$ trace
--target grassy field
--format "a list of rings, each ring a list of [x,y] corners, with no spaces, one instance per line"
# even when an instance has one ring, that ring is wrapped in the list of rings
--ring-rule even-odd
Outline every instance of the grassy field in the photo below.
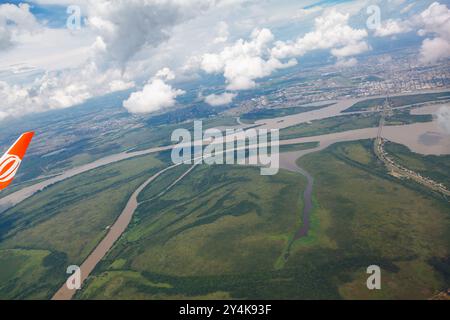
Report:
[[[272,271],[277,260],[300,224],[301,195],[305,182],[300,175],[283,171],[276,177],[262,177],[256,167],[200,166],[170,191],[160,198],[141,204],[136,212],[133,224],[105,260],[85,289],[80,293],[80,298],[113,298],[117,297],[136,298],[228,297],[239,296],[249,274],[262,275]],[[146,200],[156,193],[149,188],[142,193],[141,200]],[[266,278],[258,278],[264,281],[272,281]]]
[[[320,226],[319,222],[317,233],[322,235],[320,250],[328,252],[327,264],[334,270],[335,287],[342,298],[423,299],[431,297],[433,293],[450,287],[445,269],[449,267],[450,219],[449,203],[432,197],[412,183],[398,180],[387,175],[384,166],[378,162],[372,152],[372,141],[338,144],[320,153],[309,155],[299,161],[315,178],[316,219],[327,222]],[[365,285],[366,276],[365,268],[373,263],[382,267],[382,291],[368,291]],[[295,257],[288,262],[294,263]],[[424,156],[423,161],[428,161]]]
[[[297,175],[284,172],[275,177],[260,177],[252,168],[200,167],[173,189],[159,199],[141,204],[135,217],[135,222],[96,271],[78,297],[82,299],[99,298],[152,299],[215,298],[338,299],[397,299],[401,298],[424,299],[449,287],[448,271],[450,234],[449,207],[447,203],[421,191],[416,186],[389,176],[382,164],[378,163],[372,152],[372,141],[337,144],[319,153],[307,155],[299,161],[315,178],[314,207],[309,235],[294,242],[289,259],[282,264],[277,264],[294,230],[298,227],[299,210],[302,205],[297,191],[304,189],[304,180]],[[377,263],[382,269],[382,291],[369,291],[366,287],[366,267]],[[153,197],[155,190],[143,196],[141,200]]]
[[[390,97],[392,107],[399,107],[417,104],[429,102],[442,100],[446,100],[450,98],[450,92],[442,92],[438,93],[417,94],[411,95]],[[367,111],[373,108],[380,106],[384,104],[386,99],[384,98],[377,98],[375,99],[371,99],[360,101],[344,111],[344,112]]]
[[[109,137],[108,140],[114,141],[121,146],[121,150],[131,150],[135,151],[139,150],[143,150],[154,147],[175,144],[176,142],[171,142],[171,135],[174,130],[179,129],[188,129],[192,134],[194,127],[194,123],[190,121],[177,124],[164,125],[156,127],[145,127],[136,129]],[[223,116],[204,120],[203,118],[203,129],[205,130],[211,128],[231,126],[237,126],[236,118]]]
[[[0,250],[0,299],[19,299],[28,298],[28,299],[39,298],[52,293],[47,286],[41,286],[41,283],[46,283],[53,282],[53,285],[57,285],[52,276],[52,272],[58,272],[57,267],[65,267],[58,263],[52,263],[53,267],[50,263],[54,257],[49,251],[43,250],[13,249]]]
[[[404,110],[396,110],[393,115],[390,116],[386,118],[385,126],[386,125],[402,125],[416,123],[430,122],[433,121],[433,117],[430,113],[430,115],[412,115],[411,116],[409,108]]]
[[[276,118],[307,112],[324,108],[333,105],[333,103],[329,104],[325,104],[320,106],[314,106],[292,107],[287,108],[257,109],[242,115],[240,119],[246,123],[252,124],[259,120]]]
[[[50,254],[52,258],[40,264],[36,261],[32,263],[37,273],[44,273],[46,269],[52,269],[53,274],[44,279],[37,277],[13,277],[4,279],[6,288],[14,281],[16,287],[31,289],[27,293],[11,291],[0,291],[0,298],[36,297],[43,298],[49,298],[63,281],[66,276],[65,269],[70,264],[80,264],[106,233],[106,227],[112,225],[126,203],[130,195],[144,180],[166,165],[154,155],[150,155],[119,162],[112,165],[96,169],[76,176],[49,187],[0,215],[0,249],[4,253],[2,258],[6,265],[13,265],[8,263],[8,249],[26,249],[22,255],[44,250]],[[16,259],[11,254],[11,259]]]
[[[351,130],[378,126],[380,117],[376,112],[372,114],[364,114],[341,116],[324,119],[301,124],[283,129],[280,130],[280,139],[285,140],[303,137],[307,137]]]
[[[303,143],[287,145],[281,145],[279,148],[279,149],[281,153],[286,152],[303,151],[302,150],[312,149],[315,148],[319,146],[319,143],[317,142],[309,142],[307,143]]]

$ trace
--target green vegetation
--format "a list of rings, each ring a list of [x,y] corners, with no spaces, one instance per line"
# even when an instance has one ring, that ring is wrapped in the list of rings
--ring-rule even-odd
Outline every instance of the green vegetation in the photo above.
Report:
[[[297,227],[301,203],[298,191],[304,189],[304,179],[293,173],[282,172],[276,177],[261,177],[253,168],[199,167],[163,197],[141,204],[136,214],[137,223],[133,224],[98,268],[78,297],[82,299],[98,298],[157,299],[205,298],[296,299],[371,298],[394,299],[404,298],[423,299],[449,287],[448,274],[450,231],[448,203],[432,196],[408,181],[401,181],[390,176],[372,152],[373,140],[337,144],[321,152],[307,155],[298,162],[315,177],[314,208],[311,219],[311,228],[307,237],[294,241],[288,261],[281,261],[287,245]],[[382,291],[369,291],[366,287],[366,268],[374,263],[382,268]]]
[[[386,118],[385,126],[386,125],[402,125],[416,123],[430,122],[434,120],[432,115],[414,115],[410,114],[410,110],[405,110],[407,109],[403,110],[396,110],[393,114]]]
[[[307,137],[351,130],[372,127],[376,127],[379,125],[380,115],[376,113],[369,114],[359,114],[335,117],[313,121],[310,123],[304,123],[283,129],[280,130],[280,139],[285,140],[303,137]]]
[[[155,197],[160,195],[164,191],[185,172],[192,166],[188,165],[184,165],[184,164],[165,172],[158,177],[149,185],[138,195],[138,202],[148,201]]]
[[[235,117],[223,116],[218,116],[204,120],[203,121],[203,125],[204,129],[214,128],[219,127],[230,127],[238,125],[237,121]]]
[[[441,93],[436,93],[418,94],[402,96],[395,96],[390,98],[392,107],[400,107],[429,102],[450,99],[450,92],[439,92]],[[351,107],[345,110],[344,112],[367,111],[371,109],[376,107],[381,106],[386,102],[386,98],[375,98],[361,101],[355,104]]]
[[[270,108],[272,109],[267,108],[254,110],[248,113],[242,115],[240,118],[244,122],[252,124],[259,120],[268,119],[287,116],[295,114],[298,114],[320,109],[330,106],[334,104],[325,104],[320,106],[302,106],[298,107],[278,108]]]
[[[80,264],[99,242],[107,232],[106,228],[112,224],[120,213],[134,190],[150,176],[167,165],[153,155],[134,158],[96,169],[73,177],[49,187],[0,215],[0,248],[3,253],[2,264],[13,266],[13,262],[8,262],[9,249],[27,249],[31,252],[40,251],[51,252],[50,256],[60,258],[47,260],[43,265],[36,262],[31,263],[37,275],[44,275],[47,269],[51,269],[53,275],[44,277],[18,277],[14,281],[19,288],[29,288],[26,292],[0,291],[0,299],[5,293],[8,298],[20,297],[25,298],[37,297],[42,298],[49,298],[63,282],[66,276],[66,267],[70,264]],[[17,259],[11,253],[11,259]],[[26,250],[22,255],[28,254]]]
[[[108,140],[115,141],[122,146],[122,150],[130,150],[134,151],[143,150],[154,147],[169,145],[177,143],[171,141],[171,135],[174,130],[179,129],[186,129],[193,132],[194,127],[194,123],[191,121],[177,124],[165,125],[150,128],[148,127],[140,128],[127,132],[108,137]],[[215,127],[219,127],[236,126],[237,124],[236,119],[231,117],[215,117],[217,118],[205,119],[203,121],[203,128],[204,130]]]
[[[59,285],[56,279],[52,275],[60,271],[56,269],[60,267],[64,268],[64,255],[52,254],[48,251],[44,250],[9,249],[7,250],[0,250],[0,264],[1,268],[0,277],[0,299],[20,299],[29,298],[27,299],[41,298],[52,295],[52,290],[45,286],[40,283],[51,283],[55,286]]]
[[[261,176],[258,167],[200,166],[172,189],[159,198],[141,204],[136,212],[133,223],[91,278],[85,290],[81,291],[80,298],[116,298],[115,292],[123,298],[122,291],[130,294],[127,298],[168,298],[226,296],[251,296],[243,277],[253,274],[266,283],[272,280],[266,277],[273,269],[276,262],[288,244],[290,238],[300,226],[300,212],[305,181],[299,174],[282,171],[276,176]],[[117,261],[126,261],[121,270],[116,270],[113,274],[109,271]],[[150,185],[140,199],[145,200],[155,194]],[[152,285],[155,283],[167,284],[163,287]],[[106,277],[112,277],[109,282],[102,281]],[[178,175],[173,175],[172,180]]]
[[[98,143],[101,144],[106,142],[104,141],[114,141],[121,146],[121,151],[133,151],[144,150],[149,148],[173,144],[170,139],[171,134],[174,130],[179,128],[192,129],[194,124],[191,121],[190,123],[176,124],[162,126],[148,127],[143,127],[111,134],[103,137]]]
[[[304,150],[316,148],[319,146],[319,142],[310,142],[306,143],[302,143],[289,145],[281,145],[280,148],[280,153],[287,152],[301,151]]]
[[[315,195],[318,202],[315,213],[319,220],[327,221],[328,226],[320,232],[329,240],[328,244],[322,239],[322,250],[332,250],[328,256],[328,264],[334,267],[339,294],[344,298],[372,298],[395,299],[403,298],[420,299],[429,298],[436,291],[447,289],[450,284],[444,280],[444,273],[433,265],[433,261],[448,260],[450,239],[449,204],[424,192],[415,184],[390,177],[382,164],[378,162],[372,151],[373,141],[366,140],[358,142],[337,144],[320,153],[308,155],[300,160],[300,164],[315,177]],[[383,289],[379,291],[368,291],[365,285],[366,276],[365,268],[372,264],[378,264],[382,269]],[[346,268],[341,267],[343,262],[347,264]],[[288,262],[293,263],[295,258]]]

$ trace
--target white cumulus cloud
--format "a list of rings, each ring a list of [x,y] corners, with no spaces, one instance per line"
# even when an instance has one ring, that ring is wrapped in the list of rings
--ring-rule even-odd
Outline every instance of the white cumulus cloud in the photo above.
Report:
[[[438,37],[433,39],[425,39],[422,44],[421,51],[421,60],[426,63],[429,62],[434,62],[446,58],[450,57],[450,42],[442,38]]]
[[[123,102],[123,106],[131,113],[149,113],[168,107],[173,107],[176,103],[176,97],[185,93],[183,90],[175,89],[164,81],[164,79],[169,79],[168,75],[171,75],[171,71],[166,67],[158,72],[156,76],[149,81],[143,88],[142,90],[132,93],[128,99]]]
[[[134,82],[124,78],[119,70],[115,69],[99,72],[94,64],[88,64],[82,69],[63,72],[47,72],[43,75],[35,79],[32,83],[19,85],[20,84],[12,85],[0,81],[0,110],[4,116],[12,116],[19,117],[27,113],[39,112],[69,107],[83,102],[92,97],[109,93],[114,91],[127,89],[134,86]]]
[[[3,82],[0,87],[0,95],[3,99],[0,105],[1,117],[14,116],[72,106],[84,102],[89,98],[133,87],[135,78],[146,76],[138,73],[140,69],[138,58],[134,62],[134,69],[129,68],[132,61],[144,48],[155,48],[171,37],[173,28],[195,17],[216,4],[216,0],[193,0],[188,2],[177,0],[117,0],[113,2],[109,0],[75,0],[58,2],[59,5],[72,4],[81,6],[83,14],[87,19],[87,27],[77,35],[81,37],[87,34],[96,41],[86,47],[85,60],[79,62],[68,69],[48,71],[34,79],[31,83],[11,84]],[[10,47],[18,35],[43,29],[43,34],[48,35],[47,28],[39,23],[31,13],[27,4],[16,5],[4,4],[0,6],[0,49]],[[66,59],[72,59],[72,55],[77,56],[81,53],[67,48]],[[170,80],[174,74],[158,75],[161,81]],[[41,4],[57,4],[52,0],[37,0]],[[159,85],[163,89],[168,88],[155,79],[154,87]],[[140,57],[141,60],[151,60],[152,57]],[[50,42],[55,48],[59,42]],[[35,44],[28,39],[28,45]],[[174,94],[180,94],[175,89]],[[61,29],[61,35],[65,32]]]
[[[270,55],[270,46],[274,40],[274,36],[269,29],[256,29],[252,32],[250,41],[239,39],[234,45],[225,47],[219,54],[204,54],[201,61],[201,69],[208,73],[222,73],[226,80],[228,90],[244,90],[253,88],[256,85],[255,80],[269,75],[276,70],[288,67],[297,64],[295,60],[284,63]]]
[[[417,33],[421,36],[427,37],[422,43],[420,50],[420,59],[422,63],[430,63],[450,57],[450,9],[444,4],[437,2],[433,2],[428,8],[419,14],[415,15],[407,20],[389,20],[382,24],[379,28],[375,30],[375,36],[384,37],[408,32],[414,29],[419,29]]]
[[[155,47],[170,38],[173,27],[197,15],[215,3],[211,0],[193,0],[189,1],[171,0],[117,0],[112,3],[106,0],[89,1],[87,23],[98,35],[98,40],[102,45],[97,47],[96,55],[99,63],[107,65],[114,64],[123,67],[126,62],[146,46]]]
[[[407,21],[395,20],[389,19],[381,24],[375,31],[375,36],[380,37],[386,37],[408,32],[412,30],[411,26],[410,25]]]
[[[354,29],[347,24],[350,17],[349,13],[345,14],[333,9],[326,11],[322,16],[315,18],[315,30],[306,34],[294,41],[289,41],[285,42],[279,41],[273,49],[272,53],[275,58],[284,58],[301,56],[312,50],[323,49],[332,49],[332,54],[340,57],[360,54],[370,48],[365,39],[369,35],[365,29]]]
[[[434,37],[425,39],[423,42],[421,50],[421,58],[422,62],[434,62],[438,60],[450,57],[450,11],[446,5],[435,2],[419,15],[419,20],[423,27],[418,33],[423,35],[428,34],[434,35]]]
[[[228,92],[224,92],[224,93],[218,95],[214,94],[209,95],[204,98],[204,101],[208,104],[212,106],[218,106],[230,104],[236,96],[238,94]]]
[[[13,46],[14,37],[21,33],[31,33],[37,30],[39,25],[33,15],[30,11],[30,6],[27,4],[22,4],[17,5],[11,4],[5,3],[7,4],[0,4],[0,50],[8,49]]]
[[[155,76],[156,78],[160,78],[166,80],[173,80],[175,79],[175,75],[173,71],[170,68],[166,67],[157,72]]]
[[[347,58],[349,59],[343,58],[338,58],[337,62],[336,62],[335,66],[339,68],[348,68],[356,66],[358,64],[358,60],[355,58]]]
[[[12,82],[7,76],[0,86],[0,116],[4,117],[67,107],[83,102],[91,97],[131,88],[137,83],[141,84],[155,74],[146,84],[129,99],[127,105],[142,106],[136,109],[153,110],[175,104],[175,98],[182,93],[167,83],[177,75],[177,79],[192,79],[200,69],[209,74],[220,74],[225,78],[227,93],[208,99],[214,103],[232,100],[235,91],[254,88],[257,80],[270,75],[275,71],[296,64],[295,59],[313,50],[329,50],[340,67],[354,66],[358,61],[353,57],[370,49],[367,30],[349,26],[350,17],[367,7],[368,0],[338,4],[331,10],[328,5],[299,9],[303,4],[290,2],[242,0],[29,0],[33,3],[61,5],[80,5],[88,23],[80,32],[72,34],[63,28],[52,29],[40,24],[31,13],[28,5],[0,4],[0,72],[16,64],[42,71],[27,78],[27,83]],[[427,10],[411,19],[410,24],[402,24],[400,20],[386,20],[378,31],[379,36],[387,36],[407,31],[409,26],[413,29],[422,29],[420,34],[426,37],[421,48],[421,55],[424,63],[449,57],[449,9],[436,1]],[[290,41],[277,41],[269,28],[280,31],[296,17],[312,19],[315,15],[313,30]],[[145,96],[159,88],[162,92],[161,102],[148,102]],[[241,39],[231,44],[230,39],[247,34],[256,27],[249,39]],[[405,6],[407,1],[389,0],[391,4]],[[160,69],[169,65],[171,69]]]

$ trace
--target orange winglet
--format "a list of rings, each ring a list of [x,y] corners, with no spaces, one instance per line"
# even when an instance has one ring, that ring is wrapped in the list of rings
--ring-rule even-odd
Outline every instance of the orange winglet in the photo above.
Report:
[[[17,140],[0,159],[0,190],[6,188],[13,180],[18,170],[22,160],[32,139],[34,132],[26,132],[20,136]]]

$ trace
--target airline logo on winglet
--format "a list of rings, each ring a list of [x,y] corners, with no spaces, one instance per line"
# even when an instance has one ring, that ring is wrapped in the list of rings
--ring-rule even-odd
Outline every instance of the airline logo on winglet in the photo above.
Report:
[[[13,180],[18,170],[20,165],[29,145],[34,134],[34,132],[26,132],[20,136],[17,140],[0,159],[0,190],[5,189]]]

